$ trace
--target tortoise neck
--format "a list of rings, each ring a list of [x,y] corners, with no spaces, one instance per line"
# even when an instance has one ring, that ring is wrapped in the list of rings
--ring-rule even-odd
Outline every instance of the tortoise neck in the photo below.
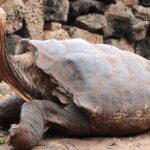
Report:
[[[12,63],[11,60],[8,55],[6,50],[5,39],[5,24],[2,19],[1,21],[0,19],[0,78],[4,81],[11,87],[15,90],[15,92],[23,98],[23,99],[28,100],[28,98],[23,92],[21,88],[21,86],[17,78],[14,74],[14,70],[13,69],[15,64]]]
[[[46,74],[41,70],[35,66],[34,66],[33,62],[29,63],[30,62],[26,62],[24,58],[30,58],[28,57],[22,57],[22,58],[18,56],[8,55],[7,52],[5,42],[5,22],[6,18],[5,13],[0,7],[0,79],[4,80],[7,84],[11,86],[15,91],[19,95],[25,100],[27,101],[30,100],[35,97],[35,98],[39,98],[42,97],[43,99],[48,98],[52,96],[52,90],[56,88],[56,85],[51,80],[47,74]],[[30,59],[25,59],[28,60],[32,60]],[[27,65],[27,66],[25,65],[26,63]],[[28,67],[28,71],[27,69]]]

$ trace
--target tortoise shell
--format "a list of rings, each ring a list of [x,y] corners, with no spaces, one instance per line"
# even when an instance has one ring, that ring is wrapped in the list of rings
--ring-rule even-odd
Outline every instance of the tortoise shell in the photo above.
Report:
[[[66,40],[62,41],[54,40],[40,41],[34,40],[30,40],[30,44],[33,44],[35,47],[34,51],[35,55],[35,62],[38,68],[42,69],[45,73],[52,77],[58,85],[57,89],[52,93],[59,97],[59,93],[68,98],[59,99],[64,103],[75,103],[77,107],[81,109],[87,116],[91,125],[93,132],[100,133],[103,135],[111,134],[116,135],[123,135],[131,133],[135,133],[140,132],[149,128],[150,124],[150,76],[150,61],[131,52],[123,51],[113,46],[102,44],[91,44],[84,40],[78,39],[73,40]]]

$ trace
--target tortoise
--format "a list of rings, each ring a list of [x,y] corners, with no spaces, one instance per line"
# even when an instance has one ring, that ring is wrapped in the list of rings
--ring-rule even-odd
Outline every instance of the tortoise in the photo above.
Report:
[[[2,8],[0,11],[0,78],[10,85],[19,96],[16,96],[12,98],[7,98],[4,102],[0,103],[0,118],[7,119],[6,114],[8,110],[15,110],[14,106],[21,109],[21,112],[18,111],[17,115],[18,117],[20,112],[20,122],[11,126],[10,133],[10,137],[9,141],[12,146],[22,149],[28,149],[38,144],[42,137],[46,129],[54,128],[60,132],[67,136],[78,136],[82,137],[89,136],[119,136],[132,135],[144,132],[150,128],[150,61],[142,57],[131,52],[123,51],[113,46],[102,44],[93,44],[81,39],[72,39],[59,41],[53,39],[44,41],[36,40],[22,39],[17,49],[17,55],[8,55],[5,43],[5,14]],[[26,101],[22,105],[20,102],[22,99]],[[5,115],[2,110],[1,107],[5,108]],[[10,114],[9,119],[13,118],[12,114]]]

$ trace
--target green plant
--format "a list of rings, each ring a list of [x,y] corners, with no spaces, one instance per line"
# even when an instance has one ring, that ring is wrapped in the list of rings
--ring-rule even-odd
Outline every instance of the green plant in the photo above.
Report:
[[[1,138],[0,139],[0,144],[5,144],[6,143],[5,139]]]

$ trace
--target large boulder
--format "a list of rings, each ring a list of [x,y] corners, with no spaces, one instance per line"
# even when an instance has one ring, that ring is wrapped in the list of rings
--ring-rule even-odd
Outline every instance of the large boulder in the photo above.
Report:
[[[62,24],[57,22],[49,22],[51,23],[46,23],[44,27],[44,30],[48,30],[55,31],[62,28]]]
[[[105,11],[105,15],[107,20],[108,25],[105,29],[104,27],[104,37],[106,38],[111,37],[120,38],[126,34],[130,29],[130,28],[133,23],[135,19],[134,14],[133,16],[132,10],[125,5],[125,4],[120,1],[119,1],[115,4],[110,5],[106,12]]]
[[[70,1],[70,7],[69,14],[71,22],[74,18],[74,21],[77,16],[85,15],[89,13],[102,13],[104,12],[106,8],[105,4],[99,1],[93,0],[73,0],[75,1]]]
[[[120,40],[114,39],[108,39],[110,40],[105,40],[105,44],[109,44],[117,47],[121,49],[122,50],[133,52],[134,52],[134,44],[133,43],[129,43],[126,39],[118,39]]]
[[[6,30],[7,34],[11,34],[21,29],[23,25],[22,21],[23,21],[25,10],[24,4],[23,4],[22,0],[17,0],[9,1],[11,0],[7,0],[3,1],[0,1],[0,5],[5,11],[7,16],[6,20],[7,18],[6,23]]]
[[[135,17],[141,20],[145,21],[149,21],[150,23],[150,8],[141,6],[139,5],[135,5],[137,6],[134,6],[133,10]]]
[[[0,3],[1,7],[3,7],[6,12],[7,16],[6,24],[6,30],[7,34],[11,34],[16,32],[21,36],[26,38],[37,39],[43,39],[43,25],[44,27],[43,11],[42,6],[43,2],[38,0],[17,0],[9,1],[11,0],[7,0],[5,1],[1,1]]]
[[[139,4],[139,0],[122,0],[122,2],[126,5],[130,7],[132,7]]]
[[[68,26],[64,26],[63,28],[67,31],[71,38],[81,38],[86,40],[92,43],[103,43],[103,37],[104,36],[100,35],[93,33],[89,32],[85,30],[80,29],[80,28]]]
[[[70,39],[70,37],[68,33],[64,30],[63,29],[59,29],[54,31],[48,30],[44,30],[44,40],[53,39],[61,40]]]
[[[26,33],[25,37],[33,39],[41,39],[42,41],[43,37],[43,28],[44,24],[43,13],[43,7],[42,9],[43,0],[33,0],[35,1],[31,0],[24,0],[25,9],[25,13],[24,17],[25,25],[26,25],[24,29],[25,34]],[[24,36],[24,32],[23,35],[21,36]]]
[[[148,30],[149,24],[149,22],[147,21],[138,21],[138,22],[134,24],[131,26],[131,31],[127,34],[126,38],[127,37],[129,41],[138,41],[143,40],[146,36]]]
[[[134,13],[133,15],[132,9],[126,6],[123,2],[119,1],[114,5],[115,4],[110,5],[110,6],[106,12],[107,13],[105,13],[108,25],[105,29],[104,27],[104,37],[107,38],[115,38],[119,39],[123,37],[127,39],[129,41],[138,41],[143,39],[147,36],[146,35],[148,29],[149,23],[148,21],[144,21],[138,18],[135,18]]]
[[[70,37],[68,33],[68,32],[63,29],[62,28],[62,24],[57,22],[50,22],[52,23],[47,23],[44,28],[44,39],[43,37],[44,40],[53,39],[61,40],[70,39]]]
[[[77,26],[86,30],[94,32],[98,31],[102,31],[103,28],[107,26],[107,22],[105,16],[100,14],[95,13],[91,14],[85,15],[78,17],[77,18],[75,23],[76,25]]]
[[[43,5],[44,3],[44,19],[47,21],[52,21],[65,22],[67,21],[69,9],[69,1],[67,0],[44,0]]]

